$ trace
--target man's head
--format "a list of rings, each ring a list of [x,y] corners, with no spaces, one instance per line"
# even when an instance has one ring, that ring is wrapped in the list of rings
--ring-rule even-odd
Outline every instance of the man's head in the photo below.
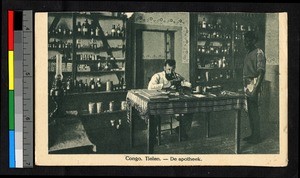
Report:
[[[164,68],[164,72],[165,70],[166,77],[168,80],[172,80],[173,79],[176,66],[176,61],[174,60],[169,59],[165,61]]]
[[[244,36],[244,44],[246,49],[251,50],[255,48],[255,45],[258,39],[256,34],[254,33],[256,32],[250,31],[249,31],[245,33]]]

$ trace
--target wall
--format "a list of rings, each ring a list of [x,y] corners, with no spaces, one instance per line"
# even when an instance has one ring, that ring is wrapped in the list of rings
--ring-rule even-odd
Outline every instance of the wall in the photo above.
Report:
[[[175,40],[175,49],[181,49],[176,51],[175,52],[175,59],[177,63],[176,71],[182,75],[187,79],[189,79],[189,40],[190,36],[189,29],[189,13],[185,12],[159,12],[151,13],[141,12],[137,12],[134,16],[133,23],[136,24],[142,24],[146,26],[149,25],[153,25],[157,26],[159,31],[159,26],[165,27],[164,26],[178,27],[182,28],[180,34],[175,34],[175,38],[179,38]],[[177,40],[180,39],[179,41]]]
[[[266,16],[266,24],[265,47],[265,52],[267,60],[266,71],[265,77],[266,83],[265,88],[267,92],[265,92],[265,97],[266,101],[264,105],[266,107],[266,111],[269,111],[265,113],[269,121],[274,122],[278,122],[279,114],[279,58],[279,19],[278,14],[274,13],[267,13]]]

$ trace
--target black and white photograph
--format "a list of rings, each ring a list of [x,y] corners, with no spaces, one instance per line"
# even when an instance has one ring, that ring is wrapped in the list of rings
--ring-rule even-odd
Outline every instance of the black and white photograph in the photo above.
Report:
[[[35,58],[35,104],[35,157],[37,165],[102,165],[143,166],[171,165],[287,166],[287,160],[287,44],[287,13],[221,12],[121,12],[99,11],[75,11],[71,12],[35,12]]]

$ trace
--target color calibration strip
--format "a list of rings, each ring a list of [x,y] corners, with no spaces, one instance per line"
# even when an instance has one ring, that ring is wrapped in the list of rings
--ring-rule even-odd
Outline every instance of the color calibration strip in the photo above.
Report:
[[[8,11],[8,49],[9,83],[9,168],[26,168],[33,167],[33,49],[33,35],[32,31],[33,27],[32,11]]]
[[[16,168],[15,151],[15,125],[14,120],[15,122],[14,103],[15,105],[14,96],[14,11],[8,11],[8,63],[9,83],[9,167],[12,168]]]

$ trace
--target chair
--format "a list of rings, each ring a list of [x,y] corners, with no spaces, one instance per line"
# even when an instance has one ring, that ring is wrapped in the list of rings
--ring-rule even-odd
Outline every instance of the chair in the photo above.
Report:
[[[173,122],[173,120],[177,117],[181,117],[178,115],[179,116],[175,115],[171,115],[171,116],[164,117],[163,120],[161,117],[157,117],[159,118],[157,128],[158,144],[159,145],[161,145],[161,133],[165,131],[169,131],[171,135],[172,134],[174,133]],[[165,129],[162,130],[161,127],[162,124],[169,124],[169,128]],[[178,137],[179,143],[181,140],[180,133],[179,132]],[[178,119],[179,121],[179,127],[181,124],[180,119]],[[164,120],[164,122],[161,121]]]

